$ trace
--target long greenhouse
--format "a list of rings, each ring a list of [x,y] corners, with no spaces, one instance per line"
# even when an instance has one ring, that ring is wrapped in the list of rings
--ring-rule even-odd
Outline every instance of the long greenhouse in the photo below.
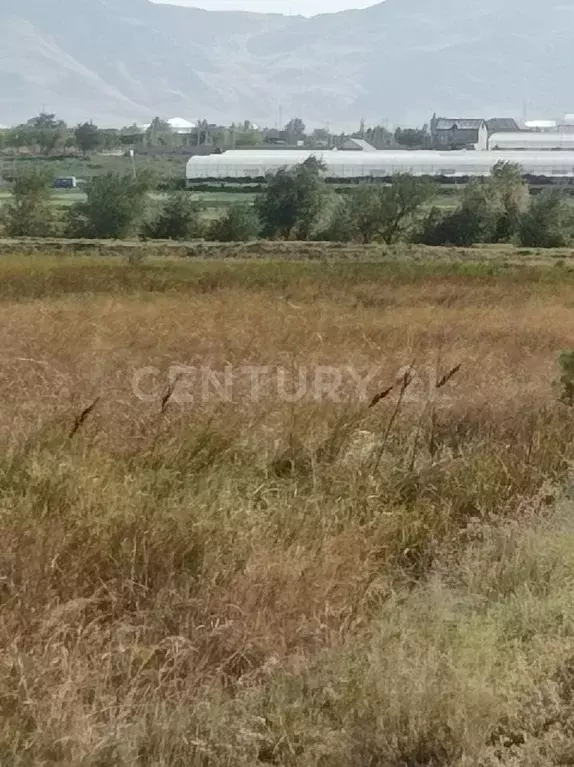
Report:
[[[388,178],[399,173],[442,178],[462,178],[488,175],[499,161],[518,163],[526,176],[554,178],[574,178],[574,152],[570,151],[401,151],[385,151],[363,152],[358,151],[246,150],[232,150],[206,156],[193,156],[187,163],[187,179],[189,183],[210,180],[239,180],[260,179],[284,167],[291,168],[312,156],[323,162],[325,169],[323,175],[330,180],[346,180]]]
[[[561,132],[538,133],[524,131],[520,132],[498,133],[492,135],[489,139],[489,149],[494,151],[501,150],[505,150],[514,151],[518,150],[541,151],[558,151],[563,150],[570,151],[574,150],[574,133],[569,132],[559,133]]]

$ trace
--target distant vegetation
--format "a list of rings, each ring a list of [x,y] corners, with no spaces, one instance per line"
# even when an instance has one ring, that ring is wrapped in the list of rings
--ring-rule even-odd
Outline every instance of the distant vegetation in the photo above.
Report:
[[[256,195],[254,205],[237,204],[222,213],[206,217],[203,202],[184,191],[170,192],[159,204],[151,202],[149,193],[155,184],[153,173],[145,170],[135,175],[110,172],[90,179],[86,188],[87,199],[60,209],[49,204],[53,194],[49,174],[34,168],[20,172],[15,180],[13,199],[3,208],[3,228],[6,236],[49,236],[120,239],[140,236],[146,239],[244,241],[261,237],[265,239],[396,244],[400,241],[436,245],[470,246],[483,243],[513,243],[527,247],[558,247],[568,245],[574,236],[574,214],[563,192],[555,189],[533,195],[522,177],[520,167],[511,163],[498,163],[490,178],[473,180],[463,188],[458,206],[447,208],[435,205],[440,189],[430,181],[405,174],[396,175],[389,184],[366,183],[338,191],[324,181],[320,162],[311,158],[293,169],[283,169],[271,176]]]

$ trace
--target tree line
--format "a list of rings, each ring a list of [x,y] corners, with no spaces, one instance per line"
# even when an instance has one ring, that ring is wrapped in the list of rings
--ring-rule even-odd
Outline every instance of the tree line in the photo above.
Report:
[[[11,237],[66,236],[76,238],[117,239],[128,238],[191,240],[203,238],[214,241],[245,241],[257,238],[393,244],[399,242],[464,246],[482,243],[514,243],[528,247],[557,247],[569,244],[574,236],[574,214],[564,193],[555,189],[532,195],[522,177],[520,167],[511,163],[499,163],[488,178],[474,180],[467,184],[455,209],[448,210],[431,205],[438,191],[432,181],[405,174],[396,175],[388,184],[364,183],[338,193],[323,180],[321,163],[312,157],[291,169],[282,169],[270,177],[253,204],[234,204],[214,221],[206,221],[202,202],[187,192],[170,193],[158,205],[149,200],[154,178],[145,172],[136,177],[111,173],[92,178],[87,187],[86,200],[62,209],[54,207],[50,176],[39,169],[20,174],[14,183],[12,200],[3,208],[1,224],[5,235]]]
[[[366,127],[363,121],[356,132],[335,134],[325,127],[308,130],[302,119],[297,117],[290,119],[281,129],[260,127],[247,120],[241,123],[222,126],[208,123],[205,119],[198,119],[194,127],[183,133],[174,130],[166,120],[156,116],[145,129],[135,124],[118,128],[101,128],[90,120],[71,127],[54,114],[44,112],[15,127],[0,130],[0,150],[44,156],[79,153],[87,157],[91,153],[124,149],[191,150],[195,147],[207,145],[223,149],[258,146],[279,141],[289,145],[302,143],[309,148],[332,148],[341,145],[349,137],[364,138],[378,149],[401,148],[421,149],[430,147],[430,136],[426,127],[422,129],[398,129],[393,133],[383,126]]]

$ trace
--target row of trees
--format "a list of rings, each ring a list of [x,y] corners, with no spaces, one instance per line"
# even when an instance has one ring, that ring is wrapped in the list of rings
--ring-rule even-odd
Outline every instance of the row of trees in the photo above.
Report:
[[[469,246],[474,244],[514,242],[527,247],[561,247],[570,243],[574,235],[574,213],[563,190],[553,188],[532,196],[517,164],[500,162],[488,179],[471,181],[464,190],[460,204],[454,211],[445,211],[435,207],[423,218],[415,234],[415,241],[431,245],[454,245]]]
[[[469,246],[482,243],[515,243],[527,247],[559,247],[569,244],[574,237],[574,212],[564,191],[552,188],[532,196],[517,164],[500,162],[489,178],[473,180],[464,188],[459,205],[453,211],[431,205],[438,191],[432,181],[403,174],[397,175],[390,184],[363,184],[342,194],[336,194],[326,186],[320,175],[321,166],[312,158],[293,170],[283,170],[271,178],[265,192],[255,201],[264,236],[292,239],[312,239],[345,242],[382,242],[388,244],[404,241],[433,245]]]
[[[430,206],[437,191],[431,181],[400,174],[389,184],[365,184],[338,195],[322,178],[322,166],[314,157],[291,169],[283,169],[271,177],[253,205],[233,205],[216,221],[206,223],[201,203],[187,192],[169,194],[156,210],[150,200],[152,177],[144,172],[137,178],[108,173],[93,179],[87,188],[87,199],[60,212],[53,205],[49,177],[38,171],[29,172],[16,179],[13,200],[4,210],[4,231],[9,236],[45,236],[52,234],[81,238],[124,238],[138,235],[145,238],[189,240],[203,238],[219,241],[243,241],[260,237],[273,239],[393,243],[406,241],[437,245],[469,246],[478,243],[515,242],[527,247],[554,247],[568,244],[574,235],[574,216],[566,199],[557,189],[531,196],[518,167],[508,163],[499,164],[489,179],[474,181],[467,185],[456,210],[446,210]]]
[[[110,128],[101,128],[91,121],[82,123],[74,127],[69,126],[53,114],[42,113],[24,123],[10,129],[0,131],[0,150],[25,151],[45,156],[54,154],[79,152],[87,155],[94,152],[143,147],[174,149],[189,147],[199,144],[213,144],[216,137],[222,146],[231,145],[232,141],[239,141],[247,135],[247,144],[251,141],[251,131],[249,122],[239,127],[232,126],[231,132],[236,132],[236,139],[225,135],[225,128],[215,132],[215,126],[209,126],[207,121],[199,120],[193,132],[181,134],[173,130],[167,122],[158,117],[154,118],[146,131],[136,125],[114,129]]]
[[[228,126],[211,125],[205,120],[196,120],[196,127],[188,133],[175,132],[168,122],[158,117],[154,118],[146,130],[134,125],[115,129],[99,127],[92,122],[85,122],[73,127],[68,125],[54,114],[42,113],[11,129],[0,130],[0,150],[34,153],[45,156],[54,154],[79,152],[87,155],[94,152],[130,148],[163,149],[174,150],[209,145],[218,148],[248,147],[280,140],[292,146],[302,141],[309,148],[330,148],[341,145],[348,136],[344,133],[334,134],[325,127],[308,131],[304,121],[297,117],[290,119],[282,129],[261,128],[248,121]],[[393,134],[383,126],[366,127],[362,121],[359,130],[351,135],[364,138],[379,149],[394,147],[424,148],[429,145],[430,138],[426,129],[399,129]]]
[[[12,201],[3,209],[1,224],[5,235],[11,237],[35,237],[60,236],[91,239],[123,239],[134,236],[150,239],[192,240],[204,237],[217,241],[242,241],[257,238],[261,227],[253,206],[239,204],[229,208],[223,216],[209,224],[205,222],[201,203],[188,193],[180,192],[168,194],[159,206],[154,206],[150,199],[152,176],[143,172],[138,178],[111,173],[95,177],[88,186],[86,200],[60,210],[54,206],[49,174],[34,169],[19,176],[14,185]]]

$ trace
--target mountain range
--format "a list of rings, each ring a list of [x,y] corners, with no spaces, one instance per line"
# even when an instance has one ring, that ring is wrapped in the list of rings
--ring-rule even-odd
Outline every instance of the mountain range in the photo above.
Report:
[[[338,127],[357,125],[359,121],[422,124],[435,112],[451,116],[522,116],[524,109],[531,118],[574,112],[574,55],[574,3],[570,0],[387,0],[364,10],[352,10],[310,18],[238,12],[218,12],[153,3],[148,0],[0,0],[0,123],[13,124],[46,109],[71,122],[90,119],[107,126],[149,121],[154,115],[227,123],[246,119],[271,126],[298,115],[309,125]]]

